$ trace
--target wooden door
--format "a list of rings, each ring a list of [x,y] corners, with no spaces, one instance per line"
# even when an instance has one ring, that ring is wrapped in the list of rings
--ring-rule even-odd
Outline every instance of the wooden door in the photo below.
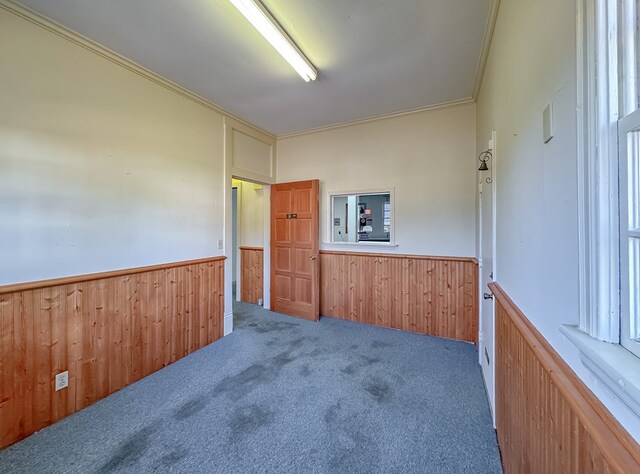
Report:
[[[318,200],[319,180],[310,180],[300,182],[282,183],[271,186],[271,310],[316,321],[319,317],[319,205]]]

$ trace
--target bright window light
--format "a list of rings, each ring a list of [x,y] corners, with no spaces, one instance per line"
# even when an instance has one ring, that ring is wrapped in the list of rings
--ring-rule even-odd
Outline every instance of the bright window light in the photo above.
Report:
[[[229,0],[278,52],[296,71],[306,81],[315,80],[317,76],[317,72],[313,66],[296,46],[286,33],[258,0]]]

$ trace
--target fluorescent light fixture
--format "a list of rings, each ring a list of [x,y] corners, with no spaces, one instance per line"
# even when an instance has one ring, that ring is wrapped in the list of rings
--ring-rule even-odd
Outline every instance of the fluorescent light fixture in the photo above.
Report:
[[[278,52],[296,71],[306,82],[317,79],[317,71],[310,62],[297,47],[278,23],[258,0],[229,0]]]

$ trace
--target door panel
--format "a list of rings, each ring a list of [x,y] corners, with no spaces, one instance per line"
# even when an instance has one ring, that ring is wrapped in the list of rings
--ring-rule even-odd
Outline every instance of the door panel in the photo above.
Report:
[[[278,294],[280,299],[289,300],[291,299],[291,291],[290,293],[291,285],[291,278],[288,276],[280,275],[276,275],[273,285],[272,295],[274,292]]]
[[[302,213],[298,213],[298,217],[295,221],[294,226],[294,241],[299,245],[307,245],[310,249],[312,242],[313,238],[312,223],[311,219],[305,219],[300,217]]]
[[[296,279],[296,300],[302,303],[311,304],[312,300],[312,295],[311,280]]]
[[[295,199],[294,206],[297,212],[300,213],[310,214],[312,211],[312,199],[311,195],[312,191],[311,189],[296,189],[294,195]]]
[[[275,235],[276,239],[282,243],[291,243],[292,239],[292,228],[291,221],[286,218],[286,212],[282,214],[285,218],[279,218],[276,220]]]
[[[273,202],[273,211],[278,217],[282,217],[282,215],[288,213],[292,207],[292,189],[283,189],[274,195],[272,192],[272,199],[275,198],[272,202]]]
[[[319,212],[318,195],[319,183],[317,179],[303,182],[282,183],[271,186],[272,226],[271,252],[273,260],[271,264],[273,287],[271,293],[271,310],[312,320],[317,320],[319,316]]]
[[[295,252],[296,255],[295,260],[295,269],[296,273],[300,276],[305,276],[310,278],[312,270],[311,250],[305,248],[301,249],[296,247]]]
[[[278,274],[286,273],[291,272],[291,248],[286,248],[280,247],[275,249],[275,257],[272,265],[274,265]]]

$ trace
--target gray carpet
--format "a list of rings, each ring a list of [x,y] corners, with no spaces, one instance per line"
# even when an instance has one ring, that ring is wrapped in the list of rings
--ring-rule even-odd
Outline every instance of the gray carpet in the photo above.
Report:
[[[268,312],[258,306],[237,303],[234,333],[76,414],[0,452],[0,472],[24,473],[147,472],[219,472],[224,473],[273,472],[454,473],[463,472],[486,473],[501,472],[499,455],[477,359],[477,349],[472,345],[326,318],[316,323]]]

